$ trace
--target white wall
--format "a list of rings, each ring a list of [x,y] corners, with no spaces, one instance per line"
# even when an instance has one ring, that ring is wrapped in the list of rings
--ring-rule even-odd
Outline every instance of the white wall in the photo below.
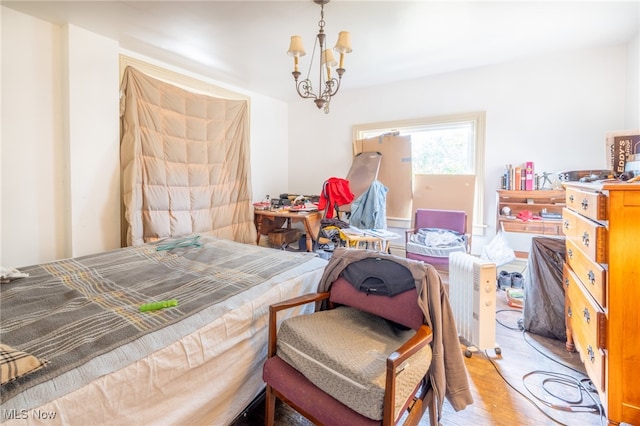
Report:
[[[574,51],[446,74],[380,87],[373,90],[345,91],[335,96],[329,116],[317,111],[310,100],[298,100],[303,104],[289,110],[290,189],[299,192],[319,191],[324,180],[332,176],[345,176],[351,164],[352,125],[356,124],[486,110],[485,169],[486,180],[484,222],[488,226],[486,236],[490,239],[495,233],[495,191],[499,186],[499,178],[505,165],[534,161],[538,171],[600,169],[605,166],[605,134],[609,130],[625,128],[625,113],[627,58],[627,46]],[[478,253],[486,238],[474,237],[474,252]],[[350,79],[358,76],[347,74],[342,88],[348,88]],[[320,167],[308,167],[309,160],[320,163]]]
[[[68,211],[64,170],[67,164],[64,154],[63,133],[61,114],[62,107],[60,65],[61,56],[60,47],[61,29],[6,8],[2,7],[2,155],[1,162],[2,184],[2,222],[0,227],[2,247],[2,266],[20,266],[20,260],[50,259],[65,256],[66,212]]]
[[[113,123],[118,123],[119,117],[118,43],[75,26],[67,26],[62,31],[63,37],[62,44],[67,56],[63,66],[63,99],[67,100],[63,114],[69,166],[68,203],[69,212],[65,212],[71,237],[63,239],[69,244],[65,251],[74,257],[116,247],[120,245],[120,234],[119,127]]]
[[[493,235],[495,194],[503,164],[535,160],[538,170],[553,171],[604,167],[604,136],[607,130],[638,127],[638,37],[629,45],[578,51],[452,73],[362,91],[348,91],[349,79],[358,77],[347,73],[341,93],[335,98],[329,115],[324,115],[311,101],[298,99],[289,104],[251,93],[251,129],[252,183],[255,200],[282,192],[319,193],[323,181],[332,176],[345,176],[351,164],[351,127],[355,124],[482,110],[487,112],[485,211],[488,237]],[[118,247],[119,226],[115,214],[116,174],[114,133],[120,125],[113,117],[115,109],[112,71],[119,60],[117,43],[75,27],[62,28],[0,6],[2,45],[2,89],[0,163],[0,265],[21,266]],[[97,81],[105,87],[91,91]],[[474,245],[483,243],[481,238],[474,237]],[[106,161],[96,161],[96,153]]]
[[[0,265],[17,267],[117,248],[120,244],[119,129],[118,69],[120,49],[117,42],[73,26],[61,27],[0,6],[2,23],[2,95],[0,161],[2,191],[0,195]],[[251,176],[256,201],[266,194],[277,194],[287,187],[287,103],[248,92],[251,99],[250,125],[252,164]]]
[[[640,32],[628,43],[627,56],[627,89],[625,125],[625,129],[640,129]]]

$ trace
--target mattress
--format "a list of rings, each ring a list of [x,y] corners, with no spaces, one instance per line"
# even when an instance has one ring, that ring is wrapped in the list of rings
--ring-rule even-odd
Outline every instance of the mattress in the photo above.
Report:
[[[200,246],[159,249],[160,244],[150,244],[74,259],[69,259],[20,269],[31,277],[1,285],[0,341],[50,361],[46,368],[2,388],[2,421],[8,424],[187,424],[227,425],[262,391],[264,384],[261,379],[262,364],[266,358],[268,306],[284,299],[315,291],[327,261],[310,254],[287,252],[205,237]],[[106,311],[116,311],[109,323],[119,324],[118,315],[130,323],[155,325],[142,333],[136,327],[132,338],[130,327],[102,327],[117,330],[121,343],[100,344],[100,338],[86,345],[100,348],[95,355],[76,358],[70,355],[80,351],[55,348],[65,342],[78,347],[92,336],[75,326],[76,340],[54,339],[47,344],[38,330],[42,323],[53,323],[64,329],[64,321],[53,313],[70,309],[72,305],[98,305]],[[136,312],[139,304],[154,297],[164,299],[177,298],[178,307],[147,313]],[[55,299],[64,294],[58,304],[43,310],[40,303],[19,303],[20,300]],[[111,313],[99,311],[93,317],[97,328]]]
[[[283,322],[278,333],[277,352],[278,356],[305,376],[319,388],[359,413],[374,420],[382,420],[384,394],[386,375],[386,358],[416,333],[413,329],[401,329],[380,317],[349,307],[339,307],[334,309],[317,312],[312,315],[297,316]],[[431,348],[427,345],[398,367],[395,410],[396,416],[429,369],[432,357]]]

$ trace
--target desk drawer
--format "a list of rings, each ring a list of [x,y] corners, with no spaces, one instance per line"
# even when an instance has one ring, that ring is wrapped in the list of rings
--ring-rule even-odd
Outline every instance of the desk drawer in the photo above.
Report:
[[[569,267],[565,264],[565,282],[567,294],[566,303],[567,320],[573,340],[592,381],[601,391],[605,391],[604,381],[606,333],[606,317],[604,313],[584,290],[578,280]]]
[[[563,210],[563,229],[567,239],[573,242],[577,246],[594,261],[600,263],[607,263],[606,240],[606,228],[599,223],[586,218],[565,207]]]
[[[566,188],[566,206],[572,210],[594,220],[607,220],[607,198],[603,193],[583,191],[573,188]]]
[[[509,232],[515,232],[532,233],[543,234],[544,230],[544,226],[542,222],[533,222],[511,221],[503,221],[502,224],[504,231]]]
[[[566,242],[566,256],[567,262],[585,288],[600,306],[606,307],[606,270],[599,264],[592,260],[585,254],[581,250],[574,242],[569,239]]]
[[[514,232],[529,233],[545,235],[562,235],[562,222],[559,220],[553,221],[545,220],[547,221],[537,220],[526,222],[518,220],[500,220],[500,225],[505,232]]]

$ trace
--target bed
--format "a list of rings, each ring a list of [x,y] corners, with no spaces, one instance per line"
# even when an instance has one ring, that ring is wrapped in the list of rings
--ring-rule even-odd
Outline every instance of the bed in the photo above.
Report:
[[[19,269],[30,276],[0,285],[0,341],[45,363],[45,367],[2,385],[2,412],[0,420],[7,424],[194,424],[228,425],[263,390],[262,365],[266,357],[268,305],[298,295],[315,291],[327,262],[311,253],[290,252],[234,242],[209,236],[192,235]],[[151,301],[178,300],[178,306],[146,312],[139,312],[139,306]]]

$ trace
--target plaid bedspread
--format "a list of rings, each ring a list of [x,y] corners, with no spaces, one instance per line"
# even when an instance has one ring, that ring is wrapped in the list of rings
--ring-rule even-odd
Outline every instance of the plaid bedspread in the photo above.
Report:
[[[203,236],[199,241],[203,245],[169,248],[161,247],[166,241],[22,268],[30,276],[0,286],[0,341],[49,361],[47,368],[2,386],[1,401],[6,401],[18,392],[61,374],[126,343],[175,323],[309,260],[314,254],[285,252]],[[140,304],[177,298],[179,306],[150,312],[139,312]]]

